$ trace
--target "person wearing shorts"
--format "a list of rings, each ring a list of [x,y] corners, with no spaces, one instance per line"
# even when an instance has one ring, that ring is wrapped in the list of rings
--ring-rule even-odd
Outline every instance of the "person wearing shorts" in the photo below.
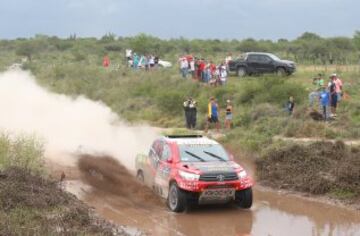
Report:
[[[219,133],[220,125],[218,115],[218,105],[214,97],[211,97],[208,106],[208,115],[206,124],[205,128],[205,132],[207,132],[209,127],[211,123],[214,123],[217,130]]]

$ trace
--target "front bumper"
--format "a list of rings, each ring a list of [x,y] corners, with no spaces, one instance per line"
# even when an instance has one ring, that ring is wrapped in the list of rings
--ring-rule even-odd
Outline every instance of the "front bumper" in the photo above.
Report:
[[[186,191],[200,193],[204,192],[205,190],[212,189],[233,189],[237,191],[245,189],[252,187],[253,183],[252,179],[250,177],[246,177],[239,180],[229,181],[206,182],[204,181],[191,181],[181,180],[177,181],[180,188]]]

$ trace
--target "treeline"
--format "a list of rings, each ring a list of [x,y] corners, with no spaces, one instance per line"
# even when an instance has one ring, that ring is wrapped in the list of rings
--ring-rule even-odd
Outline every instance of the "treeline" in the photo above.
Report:
[[[215,56],[231,53],[236,57],[240,52],[255,51],[271,52],[285,58],[291,59],[302,64],[358,64],[360,61],[360,31],[356,31],[353,37],[340,37],[324,38],[314,33],[305,32],[299,37],[294,40],[280,39],[276,41],[268,40],[257,40],[250,38],[242,40],[193,39],[191,40],[183,38],[165,40],[150,35],[142,34],[132,37],[118,37],[111,33],[104,35],[101,39],[93,38],[78,38],[75,34],[66,39],[62,39],[55,36],[37,35],[31,39],[20,38],[13,40],[0,40],[0,51],[14,50],[18,56],[25,56],[30,60],[35,56],[44,52],[57,51],[70,51],[78,60],[82,60],[89,54],[103,55],[109,53],[123,53],[125,49],[130,48],[137,52],[142,54],[153,53],[163,57],[165,56],[174,58],[180,54],[187,53],[192,53],[197,55],[217,57]]]

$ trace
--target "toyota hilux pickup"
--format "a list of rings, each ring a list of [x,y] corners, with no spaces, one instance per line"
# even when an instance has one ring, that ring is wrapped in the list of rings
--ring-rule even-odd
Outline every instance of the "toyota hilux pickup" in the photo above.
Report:
[[[181,136],[163,136],[154,141],[149,151],[148,155],[138,155],[136,158],[136,168],[138,180],[149,186],[159,195],[165,199],[170,210],[174,212],[181,212],[185,210],[189,204],[217,204],[233,202],[241,208],[251,208],[253,196],[252,191],[253,181],[243,167],[234,161],[232,156],[218,142],[202,136],[196,135],[183,135]]]

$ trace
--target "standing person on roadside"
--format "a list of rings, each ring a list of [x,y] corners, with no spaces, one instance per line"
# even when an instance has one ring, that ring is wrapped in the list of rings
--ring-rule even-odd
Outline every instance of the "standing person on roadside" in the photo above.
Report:
[[[317,98],[318,98],[321,91],[322,91],[322,87],[324,86],[324,80],[321,73],[319,73],[317,77],[313,78],[313,82],[312,82],[314,86],[313,90],[309,95],[309,104],[312,109],[314,104],[314,103]]]
[[[191,123],[190,120],[190,105],[191,99],[190,97],[185,101],[184,101],[183,105],[185,116],[185,118],[186,128],[190,129],[191,125],[189,124]]]
[[[293,96],[290,96],[288,102],[287,101],[287,105],[286,107],[288,112],[290,116],[292,115],[294,110],[295,104]]]
[[[110,63],[110,59],[108,55],[105,55],[103,59],[103,67],[105,67],[105,68],[109,67]]]
[[[190,129],[195,129],[196,125],[197,117],[197,106],[196,108],[197,104],[196,101],[192,98],[190,96],[189,110],[189,114],[190,118],[189,116],[190,124]]]
[[[229,64],[228,66],[229,63],[232,59],[232,55],[230,52],[225,58],[225,64],[227,72],[229,72]]]
[[[322,112],[324,121],[328,121],[329,117],[329,111],[330,97],[330,93],[327,91],[325,86],[323,86],[321,91],[320,92],[320,97],[319,95],[320,101],[320,103],[322,107]]]
[[[343,84],[341,79],[335,74],[332,75],[335,77],[334,84],[335,82],[335,89],[337,96],[337,102],[339,103],[341,101],[342,95],[342,90]]]
[[[330,98],[331,112],[330,117],[336,117],[337,99],[338,99],[336,91],[336,86],[335,82],[336,76],[337,75],[333,74],[330,76],[330,80],[328,84],[328,88],[330,93]]]
[[[211,97],[208,106],[208,115],[206,124],[205,128],[205,132],[207,132],[210,124],[213,123],[214,123],[218,133],[220,129],[219,117],[218,119],[219,110],[218,105],[214,97]]]
[[[189,67],[190,73],[192,77],[192,79],[195,79],[195,63],[194,58],[191,58],[189,63]]]
[[[187,59],[185,57],[181,57],[183,58],[180,58],[180,70],[183,78],[186,79],[188,73],[188,69],[189,65]]]
[[[137,69],[139,65],[139,56],[135,53],[134,52],[133,59],[133,64],[132,65],[134,69]]]
[[[230,100],[229,99],[227,100],[226,109],[225,124],[225,128],[230,130],[232,125],[233,111],[233,107]]]
[[[197,117],[196,118],[197,114],[196,102],[192,97],[188,97],[188,98],[183,104],[185,115],[186,127],[189,129],[195,129]]]

